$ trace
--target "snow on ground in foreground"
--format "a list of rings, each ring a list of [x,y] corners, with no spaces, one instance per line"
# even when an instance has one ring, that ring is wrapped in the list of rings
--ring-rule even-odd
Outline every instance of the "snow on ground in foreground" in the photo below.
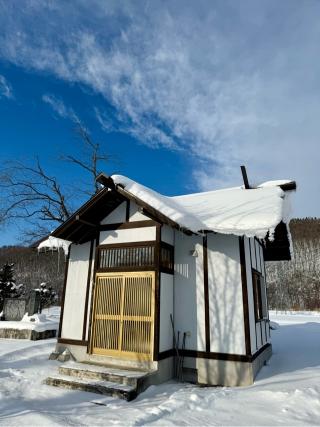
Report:
[[[22,340],[0,340],[0,425],[136,425],[295,425],[320,425],[320,316],[304,314],[296,315],[271,313],[271,319],[281,325],[280,329],[272,332],[274,354],[268,365],[261,370],[253,386],[242,388],[230,388],[198,387],[187,384],[168,383],[158,386],[152,386],[134,401],[129,403],[115,398],[104,397],[94,394],[55,388],[41,384],[42,380],[59,366],[59,362],[47,360],[48,354],[54,349],[55,339],[38,342]],[[94,405],[93,401],[105,404],[105,406]]]

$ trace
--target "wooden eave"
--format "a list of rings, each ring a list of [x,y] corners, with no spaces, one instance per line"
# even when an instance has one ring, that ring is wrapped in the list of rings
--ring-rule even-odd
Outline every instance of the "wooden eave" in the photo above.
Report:
[[[95,237],[101,220],[109,214],[125,200],[124,197],[115,191],[111,191],[106,188],[105,187],[92,197],[51,234],[52,236],[76,243],[84,243]]]
[[[125,200],[132,200],[140,207],[143,213],[151,219],[161,224],[166,224],[189,235],[194,234],[189,230],[181,226],[177,223],[164,215],[156,209],[130,193],[118,185],[111,188],[104,188],[97,193],[82,206],[66,221],[53,232],[51,236],[70,241],[74,243],[84,243],[90,240],[96,236],[101,220],[109,214]]]

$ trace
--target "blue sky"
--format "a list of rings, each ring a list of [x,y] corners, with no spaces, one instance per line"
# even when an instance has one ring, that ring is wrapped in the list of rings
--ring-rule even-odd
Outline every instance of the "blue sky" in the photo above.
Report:
[[[250,179],[256,184],[265,180],[286,178],[298,180],[298,191],[293,200],[295,216],[320,216],[319,180],[320,90],[320,2],[314,0],[204,1],[93,1],[0,0],[0,108],[1,162],[16,158],[26,161],[37,155],[49,171],[64,182],[81,179],[78,170],[61,164],[57,159],[60,154],[77,152],[79,146],[72,131],[74,113],[88,127],[94,140],[99,141],[118,160],[106,168],[107,173],[117,172],[126,175],[168,195],[187,193],[241,184],[240,165],[246,163]],[[2,229],[0,244],[13,243],[19,233],[15,224]]]

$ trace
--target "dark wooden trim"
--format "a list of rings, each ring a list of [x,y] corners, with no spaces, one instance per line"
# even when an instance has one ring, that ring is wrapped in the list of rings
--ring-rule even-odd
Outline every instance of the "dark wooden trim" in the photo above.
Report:
[[[75,220],[85,225],[89,225],[88,226],[93,228],[97,228],[97,224],[94,224],[81,218],[80,215],[76,215],[76,216]]]
[[[176,353],[174,349],[168,349],[170,350],[163,351],[158,354],[158,361],[174,356],[175,356]]]
[[[255,336],[256,348],[258,348],[257,331],[256,316],[254,311],[254,319],[255,323],[254,324]],[[253,267],[252,262],[251,245],[251,238],[248,238],[249,246],[250,262],[250,266],[252,272]],[[254,289],[253,283],[253,279],[251,274],[252,289],[253,295],[253,299],[254,297],[254,292],[253,287]],[[254,301],[253,302],[254,304]],[[255,308],[254,309],[255,311]]]
[[[112,248],[131,247],[136,247],[151,246],[155,246],[157,245],[157,241],[155,240],[151,240],[149,241],[130,242],[120,243],[104,244],[98,245],[98,249],[102,249],[105,248],[107,249]]]
[[[253,356],[252,354],[251,360],[253,361],[268,348],[273,346],[269,343],[267,343],[261,347]]]
[[[253,289],[254,305],[255,320],[257,324],[257,322],[265,320],[265,317],[258,317],[258,312],[257,308],[256,301],[258,301],[259,309],[261,315],[263,316],[262,296],[261,293],[262,292],[261,287],[261,277],[263,277],[261,273],[257,270],[253,268],[252,269],[251,273],[252,275],[252,285]],[[258,276],[259,278],[259,287],[258,285],[256,290],[254,275]],[[258,295],[257,293],[258,290]]]
[[[91,293],[90,305],[89,314],[88,336],[87,351],[89,353],[91,353],[90,343],[91,341],[91,335],[92,321],[93,301],[94,297],[95,279],[97,270],[98,262],[99,251],[98,251],[100,235],[98,231],[96,238],[95,257],[94,264],[93,277]]]
[[[63,319],[64,312],[65,298],[65,294],[67,282],[68,272],[69,267],[70,255],[72,245],[70,245],[68,251],[65,268],[64,279],[63,289],[61,299],[61,308],[60,317],[58,334],[58,338],[62,337],[61,336],[61,334]]]
[[[205,319],[204,317],[205,325],[205,347],[207,352],[210,352],[210,327],[209,304],[209,296],[208,273],[208,264],[207,241],[207,235],[203,236],[203,274],[204,296],[204,303]]]
[[[162,247],[167,248],[174,251],[174,246],[166,242],[162,241],[161,240],[160,244]]]
[[[127,199],[126,202],[126,213],[125,218],[126,216],[126,222],[129,222],[130,216],[130,200]]]
[[[155,257],[155,262],[157,270],[155,273],[155,310],[154,317],[155,315],[154,324],[154,342],[153,361],[157,361],[159,357],[160,333],[160,288],[161,284],[160,279],[160,253],[161,231],[161,225],[157,225],[156,232],[156,236]]]
[[[185,357],[191,357],[198,358],[211,359],[228,361],[243,362],[251,362],[253,356],[249,355],[242,355],[234,354],[220,353],[210,352],[191,350],[186,349],[184,350],[179,350],[179,353]]]
[[[186,357],[199,358],[220,360],[229,361],[250,363],[252,362],[269,347],[272,345],[268,343],[262,347],[253,355],[243,355],[223,353],[208,352],[192,350],[184,349],[186,350],[179,350],[179,352],[182,356]],[[176,355],[174,348],[160,353],[159,352],[159,356],[158,360],[162,360]]]
[[[105,231],[121,229],[125,229],[140,228],[156,226],[156,225],[160,223],[153,220],[142,220],[140,221],[136,221],[120,223],[104,224],[103,224],[98,227],[100,231]]]
[[[170,269],[163,266],[160,266],[160,272],[165,273],[170,275],[174,275],[174,269]]]
[[[97,273],[104,273],[121,272],[125,272],[144,271],[158,271],[158,267],[155,265],[145,265],[143,266],[129,266],[119,267],[101,268],[97,268]]]
[[[85,302],[85,306],[83,324],[83,331],[82,340],[86,339],[87,322],[88,302],[90,289],[91,279],[91,274],[92,266],[93,254],[94,240],[91,240],[90,246],[89,263],[88,269],[87,284]]]
[[[86,346],[88,345],[88,341],[84,340],[67,339],[65,338],[58,338],[58,343],[65,344],[75,345],[82,346]]]
[[[251,356],[251,345],[250,332],[249,313],[248,296],[247,281],[246,268],[245,249],[244,236],[239,237],[239,244],[240,260],[241,272],[242,292],[243,304],[244,324],[245,342],[246,354]]]

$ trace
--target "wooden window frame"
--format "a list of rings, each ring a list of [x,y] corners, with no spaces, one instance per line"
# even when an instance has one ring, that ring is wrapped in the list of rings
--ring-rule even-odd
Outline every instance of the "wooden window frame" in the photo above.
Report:
[[[166,242],[160,242],[160,246],[157,241],[141,241],[139,242],[102,244],[97,247],[97,267],[96,272],[103,273],[113,272],[136,271],[145,271],[147,270],[154,271],[158,270],[164,273],[170,274],[174,274],[174,247]],[[126,265],[115,267],[100,267],[101,250],[105,249],[134,248],[138,248],[141,247],[154,247],[154,258],[152,264],[147,264],[139,266],[130,265]],[[169,255],[169,259],[165,261],[162,257],[162,249],[168,250]],[[160,262],[157,261],[157,251],[158,247],[160,252]]]
[[[252,269],[252,279],[253,293],[254,305],[255,321],[258,322],[262,321],[267,319],[265,313],[267,313],[267,307],[263,307],[264,301],[262,297],[262,286],[264,282],[262,274],[258,271],[254,269]],[[265,303],[266,305],[266,300]]]
[[[147,271],[145,270],[156,271],[156,259],[155,252],[156,254],[157,241],[141,241],[139,242],[122,243],[106,244],[102,244],[97,247],[97,272],[102,273],[114,272],[137,271]],[[154,258],[152,264],[147,264],[139,266],[130,265],[126,265],[115,267],[106,267],[100,268],[100,262],[101,250],[106,249],[122,249],[138,248],[141,247],[150,247],[154,248]]]
[[[160,245],[160,271],[169,274],[174,274],[174,246],[171,245],[165,242],[161,242]],[[169,262],[165,263],[162,256],[162,249],[166,249],[169,253]]]

